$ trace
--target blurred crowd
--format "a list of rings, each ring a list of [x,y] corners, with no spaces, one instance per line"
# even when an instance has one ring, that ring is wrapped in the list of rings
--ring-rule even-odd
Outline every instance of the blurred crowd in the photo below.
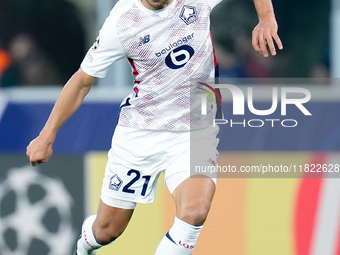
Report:
[[[251,40],[251,32],[258,21],[253,2],[249,0],[232,0],[223,2],[213,11],[211,28],[216,52],[219,63],[221,77],[249,78],[294,77],[315,77],[322,78],[329,77],[329,29],[330,1],[316,0],[302,0],[296,1],[274,0],[273,2],[279,26],[279,34],[284,45],[284,50],[275,57],[264,58],[252,49]],[[72,2],[65,0],[0,0],[0,87],[23,86],[52,85],[63,84],[78,68],[87,48],[83,23],[79,15],[79,9]]]
[[[76,6],[70,2],[65,0],[0,0],[0,87],[20,86],[53,85],[63,84],[78,68],[80,62],[84,56],[85,48],[85,32]]]
[[[264,58],[252,49],[251,38],[252,30],[258,22],[257,15],[252,1],[248,0],[233,0],[222,2],[219,7],[213,10],[211,28],[215,46],[216,54],[219,61],[220,73],[222,77],[255,78],[269,78],[273,77],[286,78],[329,78],[330,18],[331,0],[300,0],[296,1],[276,0],[272,0],[279,28],[279,34],[285,50],[279,52],[275,57]]]

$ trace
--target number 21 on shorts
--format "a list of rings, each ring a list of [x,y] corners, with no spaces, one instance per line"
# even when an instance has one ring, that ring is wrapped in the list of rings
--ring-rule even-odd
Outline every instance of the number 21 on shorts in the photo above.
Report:
[[[141,192],[141,196],[145,196],[147,189],[151,176],[141,176],[140,172],[136,170],[132,169],[127,172],[127,175],[132,177],[132,178],[128,183],[123,186],[122,191],[123,192],[133,194],[137,193],[135,189],[131,188],[132,185],[138,181],[143,181],[143,186]],[[111,177],[109,187],[112,190],[118,191],[122,185],[123,183],[122,179],[116,174]]]

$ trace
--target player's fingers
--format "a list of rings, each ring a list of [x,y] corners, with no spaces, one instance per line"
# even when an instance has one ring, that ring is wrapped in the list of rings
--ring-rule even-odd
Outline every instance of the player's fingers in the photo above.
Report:
[[[32,153],[27,153],[28,160],[29,160],[31,165],[34,166],[44,163],[45,161],[43,156],[38,156]]]
[[[266,42],[263,36],[264,35],[260,36],[259,37],[259,42],[261,50],[262,53],[264,57],[268,57],[269,55],[267,49]]]
[[[276,55],[276,51],[274,43],[272,38],[270,34],[268,34],[265,39],[268,45],[271,55],[274,56]]]
[[[283,45],[278,35],[276,34],[278,33],[276,33],[272,35],[272,37],[276,43],[279,49],[282,50],[283,49]]]
[[[34,166],[40,165],[40,164],[44,163],[43,160],[40,160],[36,161],[31,161],[31,165]]]
[[[259,48],[258,32],[255,28],[252,33],[252,45],[255,51],[259,52],[257,53],[262,53],[260,46]]]

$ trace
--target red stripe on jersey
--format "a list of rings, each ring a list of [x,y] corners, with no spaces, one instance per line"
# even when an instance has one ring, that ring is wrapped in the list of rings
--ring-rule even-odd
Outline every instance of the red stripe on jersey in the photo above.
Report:
[[[136,69],[133,59],[129,58],[128,59],[128,60],[133,69],[133,71],[132,73],[135,77],[140,74],[138,72]],[[140,83],[140,81],[138,81],[135,79],[134,83]]]
[[[128,58],[128,60],[133,69],[133,72],[132,72],[134,76],[137,76],[139,74],[137,70],[136,69],[135,65],[132,59],[130,58]]]
[[[216,56],[215,51],[213,44],[212,45],[213,50],[214,62],[214,66],[216,69],[217,64],[218,66],[218,61]],[[210,37],[212,42],[212,37],[210,32]]]
[[[136,87],[138,86],[134,87],[134,92],[135,90],[136,95],[138,95],[139,91],[138,87]]]

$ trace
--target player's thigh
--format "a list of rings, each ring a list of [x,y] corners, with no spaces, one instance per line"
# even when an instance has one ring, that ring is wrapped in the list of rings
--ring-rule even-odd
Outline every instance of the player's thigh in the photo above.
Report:
[[[172,193],[175,203],[176,207],[176,216],[182,220],[190,224],[199,226],[203,224],[207,216],[210,209],[211,203],[213,199],[216,188],[216,184],[211,178],[204,176],[200,177],[196,176],[193,178],[188,178],[181,182],[176,189]]]
[[[179,134],[177,139],[173,141],[180,141],[172,145],[171,150],[172,159],[171,162],[165,171],[165,183],[175,200],[177,217],[193,225],[202,225],[207,217],[216,188],[216,173],[204,172],[195,172],[196,166],[207,168],[216,164],[218,153],[216,148],[219,140],[216,138],[219,128],[214,126],[204,129],[191,131],[187,136]]]
[[[116,199],[122,201],[128,201],[136,203],[151,203],[155,200],[156,194],[156,187],[159,176],[165,168],[164,158],[163,145],[168,139],[162,132],[157,132],[150,130],[143,130],[122,126],[117,126],[112,141],[112,146],[108,154],[108,160],[105,171],[101,193],[101,198],[104,203],[116,207],[128,209],[134,208],[112,204],[111,201]]]
[[[100,240],[107,240],[111,241],[113,240],[123,233],[129,222],[132,216],[134,209],[126,209],[115,207],[110,206],[101,201],[98,208],[97,217],[93,225],[93,231],[96,238]]]

